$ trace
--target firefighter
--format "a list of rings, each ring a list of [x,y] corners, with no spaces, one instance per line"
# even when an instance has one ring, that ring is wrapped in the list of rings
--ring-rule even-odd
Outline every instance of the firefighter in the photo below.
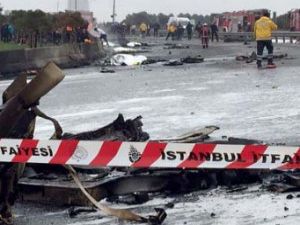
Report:
[[[177,27],[177,40],[182,40],[182,38],[184,34],[185,29],[184,28],[182,24],[180,22]]]
[[[145,38],[146,35],[148,30],[148,25],[147,27],[146,23],[141,23],[139,29],[143,39],[144,38]]]
[[[187,32],[188,36],[188,40],[191,40],[192,38],[193,30],[193,26],[191,22],[188,22],[187,26],[186,27]]]
[[[169,25],[168,24],[167,31],[168,29],[168,33],[166,39],[167,41],[168,39],[171,35],[173,42],[175,39],[175,35],[177,30],[177,26],[173,23]]]
[[[246,21],[244,21],[244,29],[243,27],[244,32],[250,33],[251,31],[251,23]],[[249,39],[249,35],[245,34],[244,37],[244,45],[247,45],[250,38]]]
[[[208,48],[209,37],[210,35],[209,29],[207,23],[204,23],[201,29],[201,36],[202,44],[203,48]]]
[[[267,48],[268,52],[268,63],[267,68],[276,68],[276,66],[273,62],[273,52],[272,35],[272,31],[277,29],[277,25],[270,19],[270,13],[267,11],[265,11],[260,19],[256,21],[254,28],[254,35],[256,39],[257,43],[257,65],[258,69],[261,69],[262,67],[263,51],[265,47]]]
[[[73,30],[73,27],[69,25],[67,25],[66,30],[66,36],[68,44],[70,41],[71,43],[71,38]]]
[[[211,40],[213,43],[215,37],[216,39],[216,41],[219,42],[219,38],[218,33],[219,32],[218,27],[216,22],[214,22],[211,26]]]
[[[153,27],[154,33],[154,37],[159,37],[160,24],[158,23],[154,23]]]

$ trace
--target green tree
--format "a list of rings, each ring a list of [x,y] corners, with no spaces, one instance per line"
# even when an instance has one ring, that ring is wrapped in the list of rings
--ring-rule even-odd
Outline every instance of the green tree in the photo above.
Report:
[[[82,18],[80,13],[78,12],[71,12],[67,11],[69,12],[61,12],[55,15],[54,14],[53,23],[53,28],[56,29],[65,28],[68,26],[70,26],[74,28],[77,27],[82,27],[87,25],[85,20]]]
[[[6,21],[6,17],[1,14],[0,15],[0,26]]]
[[[288,30],[290,29],[289,18],[290,20],[289,15],[290,14],[285,14],[280,16],[279,15],[276,19],[276,22],[278,26],[279,29],[284,30]]]
[[[177,17],[183,17],[191,19],[193,17],[188,13],[181,13],[177,15],[179,16]]]
[[[158,17],[158,22],[161,26],[165,26],[168,22],[170,16],[166,15],[162,13],[160,13],[156,16]]]

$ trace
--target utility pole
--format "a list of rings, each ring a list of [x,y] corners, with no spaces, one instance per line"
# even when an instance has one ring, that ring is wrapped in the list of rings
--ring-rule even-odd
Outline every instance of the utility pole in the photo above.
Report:
[[[75,0],[75,11],[78,11],[78,4],[77,0]]]
[[[112,19],[113,25],[115,23],[116,11],[116,0],[113,0],[113,10]]]
[[[57,0],[57,12],[59,12],[59,2],[60,4],[59,0]]]

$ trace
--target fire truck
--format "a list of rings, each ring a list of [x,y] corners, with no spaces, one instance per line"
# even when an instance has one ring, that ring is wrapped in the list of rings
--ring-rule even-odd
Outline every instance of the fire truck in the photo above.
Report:
[[[296,10],[291,10],[289,13],[289,22],[290,30],[293,31],[300,31],[300,9],[294,9]]]
[[[247,10],[241,11],[227,12],[217,15],[215,15],[214,19],[214,23],[216,23],[220,30],[220,31],[227,32],[238,32],[240,27],[244,28],[248,23],[251,28],[252,32],[256,19],[260,17],[264,11],[268,10],[266,9],[259,9],[257,10]]]

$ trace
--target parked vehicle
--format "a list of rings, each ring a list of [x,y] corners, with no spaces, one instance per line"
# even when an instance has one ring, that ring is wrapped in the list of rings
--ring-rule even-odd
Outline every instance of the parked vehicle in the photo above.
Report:
[[[294,9],[296,10],[291,10],[289,13],[289,18],[290,30],[293,31],[300,31],[300,9]]]
[[[180,23],[182,25],[184,29],[185,29],[189,22],[194,25],[195,25],[195,21],[193,20],[188,19],[190,18],[180,17],[170,17],[167,24],[168,26],[172,24],[175,24],[177,27]]]

